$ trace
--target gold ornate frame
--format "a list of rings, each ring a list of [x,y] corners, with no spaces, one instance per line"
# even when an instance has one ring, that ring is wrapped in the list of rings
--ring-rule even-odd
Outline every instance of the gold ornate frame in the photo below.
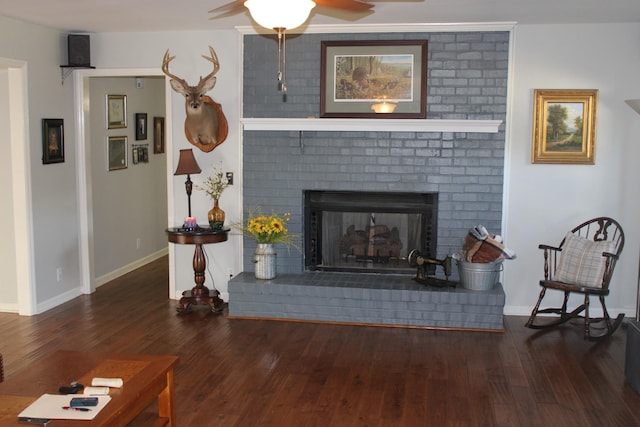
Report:
[[[535,89],[534,94],[534,110],[532,164],[595,164],[595,149],[596,117],[598,94],[598,89],[583,90]]]
[[[107,129],[127,128],[127,122],[126,95],[106,95]]]

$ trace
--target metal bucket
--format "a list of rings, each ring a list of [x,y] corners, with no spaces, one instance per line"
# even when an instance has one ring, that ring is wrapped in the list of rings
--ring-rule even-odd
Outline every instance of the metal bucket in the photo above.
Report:
[[[502,260],[500,260],[488,263],[471,263],[457,259],[460,281],[463,288],[471,290],[483,291],[493,289],[497,284],[499,280],[499,275],[502,270]]]

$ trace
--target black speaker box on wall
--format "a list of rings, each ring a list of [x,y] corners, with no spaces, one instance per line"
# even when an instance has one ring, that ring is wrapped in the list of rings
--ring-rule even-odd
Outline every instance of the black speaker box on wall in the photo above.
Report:
[[[68,65],[74,67],[90,67],[90,35],[74,35],[70,34],[68,37]]]

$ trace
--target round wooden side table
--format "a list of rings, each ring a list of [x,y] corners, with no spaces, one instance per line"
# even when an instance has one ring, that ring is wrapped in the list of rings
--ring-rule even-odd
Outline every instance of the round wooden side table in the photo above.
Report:
[[[212,312],[220,313],[226,307],[226,303],[219,297],[220,293],[215,288],[211,290],[204,286],[206,265],[206,259],[203,248],[203,244],[211,244],[227,241],[228,237],[229,228],[224,228],[220,230],[213,230],[209,228],[203,228],[197,227],[193,229],[177,228],[167,228],[168,242],[179,244],[191,244],[195,245],[193,261],[194,276],[195,286],[190,290],[184,291],[180,300],[177,310],[179,314],[184,314],[190,312],[192,305],[204,304],[209,305]]]

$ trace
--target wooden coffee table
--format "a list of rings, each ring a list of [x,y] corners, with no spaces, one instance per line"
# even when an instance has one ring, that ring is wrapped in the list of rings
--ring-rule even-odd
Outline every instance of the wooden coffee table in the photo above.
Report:
[[[39,359],[26,369],[11,375],[0,386],[0,426],[27,425],[18,423],[18,414],[44,393],[57,394],[60,386],[68,385],[75,380],[86,386],[90,385],[93,377],[114,378],[122,378],[125,384],[119,389],[113,387],[110,391],[111,401],[91,421],[81,420],[51,420],[47,426],[101,426],[110,427],[125,426],[157,399],[158,405],[158,418],[153,425],[175,427],[173,373],[173,369],[179,359],[174,356],[164,356],[133,354],[101,353],[91,353],[71,351],[57,351],[52,354]]]

